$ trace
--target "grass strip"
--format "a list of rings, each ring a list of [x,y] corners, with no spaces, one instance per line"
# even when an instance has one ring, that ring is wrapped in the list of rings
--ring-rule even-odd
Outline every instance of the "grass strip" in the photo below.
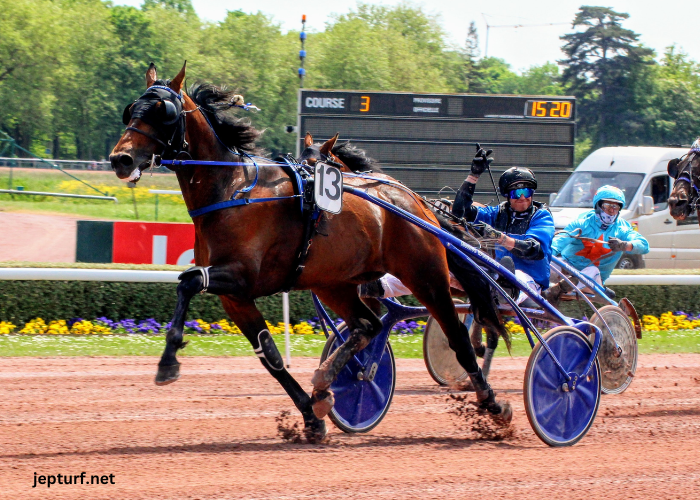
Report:
[[[4,335],[0,337],[0,357],[15,356],[155,356],[161,355],[164,345],[164,336],[142,335],[116,336],[49,336]],[[189,335],[185,337],[190,341],[182,356],[253,356],[252,349],[246,338],[240,335]],[[650,353],[700,353],[700,330],[679,330],[678,331],[644,332],[644,338],[639,341],[639,352],[643,354]],[[291,356],[304,356],[319,357],[325,343],[325,337],[317,335],[291,335],[290,340]],[[396,357],[401,358],[422,358],[422,333],[411,335],[392,335],[390,341]],[[512,348],[512,356],[529,356],[530,347],[525,336],[520,334],[513,337]],[[284,352],[284,335],[273,335],[281,352]],[[507,351],[502,347],[496,352],[496,356],[508,356]]]

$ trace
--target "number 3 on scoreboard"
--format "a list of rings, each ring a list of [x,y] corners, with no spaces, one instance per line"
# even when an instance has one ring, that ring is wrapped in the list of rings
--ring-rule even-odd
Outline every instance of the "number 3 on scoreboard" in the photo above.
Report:
[[[370,108],[370,96],[361,96],[361,105],[359,111],[362,112],[368,112]]]

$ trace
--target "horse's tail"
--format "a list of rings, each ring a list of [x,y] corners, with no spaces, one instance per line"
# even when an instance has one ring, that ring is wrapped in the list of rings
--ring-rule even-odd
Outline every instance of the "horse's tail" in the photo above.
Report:
[[[475,269],[465,261],[459,257],[454,255],[451,251],[447,251],[448,268],[461,284],[466,293],[469,298],[473,315],[477,322],[492,330],[497,332],[504,340],[509,352],[511,351],[511,339],[509,333],[502,323],[497,310],[490,283]]]

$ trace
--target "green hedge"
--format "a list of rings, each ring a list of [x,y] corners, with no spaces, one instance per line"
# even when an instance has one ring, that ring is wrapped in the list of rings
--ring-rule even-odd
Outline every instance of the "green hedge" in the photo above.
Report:
[[[62,281],[0,281],[0,320],[21,324],[38,316],[46,321],[78,317],[89,319],[104,316],[114,320],[130,318],[137,319],[154,318],[161,322],[170,320],[176,303],[176,284]],[[632,301],[640,315],[645,314],[659,315],[664,312],[681,310],[694,313],[700,312],[700,286],[616,286],[617,297],[627,297]],[[197,295],[192,301],[189,313],[189,319],[201,318],[206,321],[215,321],[227,317],[218,298],[212,295]],[[290,318],[292,322],[316,316],[309,291],[290,292]],[[275,324],[282,320],[282,299],[280,295],[258,299],[257,304],[264,317]],[[587,313],[585,304],[575,302],[562,304],[562,311],[570,315],[580,316]],[[413,297],[406,297],[405,302],[412,305],[418,305]]]
[[[114,320],[130,318],[137,319],[153,318],[161,322],[171,320],[176,302],[176,284],[164,283],[138,283],[71,281],[0,281],[0,321],[10,321],[18,325],[39,316],[46,321],[78,317],[89,319],[104,316]],[[206,294],[192,298],[188,319],[202,319],[209,322],[228,318],[217,296]],[[309,292],[291,292],[290,297],[290,320],[295,322],[301,319],[308,319],[316,315]],[[282,295],[260,298],[257,304],[264,317],[275,324],[282,320]]]

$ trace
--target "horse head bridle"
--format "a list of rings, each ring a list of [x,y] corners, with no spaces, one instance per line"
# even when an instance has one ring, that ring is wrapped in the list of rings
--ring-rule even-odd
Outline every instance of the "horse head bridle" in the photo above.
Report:
[[[688,202],[688,213],[692,212],[693,209],[697,209],[700,205],[700,176],[693,173],[692,161],[696,157],[700,157],[700,137],[693,144],[689,152],[685,156],[678,159],[673,159],[669,161],[667,169],[668,174],[674,179],[674,184],[680,181],[686,181],[691,187],[691,193]]]
[[[310,158],[301,160],[300,164],[304,165],[304,164],[308,165],[312,167],[318,162],[327,164],[341,169],[344,168],[351,170],[342,161],[331,152],[331,154],[327,155],[321,152],[319,147],[314,144],[307,149],[312,149],[316,153],[318,153],[318,158]]]
[[[139,98],[125,108],[123,114],[123,124],[127,125],[126,129],[139,133],[158,143],[163,148],[158,155],[166,159],[176,158],[180,153],[187,151],[188,144],[185,138],[185,126],[186,112],[183,107],[183,96],[164,85],[152,85]],[[133,126],[128,126],[131,121],[137,118],[158,130],[165,126],[164,135],[171,138],[165,141],[155,135]]]

